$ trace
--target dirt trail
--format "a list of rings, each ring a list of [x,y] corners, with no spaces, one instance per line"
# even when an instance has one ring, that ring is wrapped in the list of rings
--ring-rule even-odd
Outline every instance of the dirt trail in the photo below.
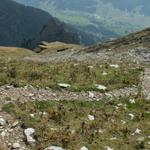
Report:
[[[60,90],[44,89],[38,89],[33,87],[29,87],[15,88],[11,86],[2,86],[4,87],[0,87],[0,100],[1,106],[6,103],[10,101],[19,101],[23,102],[26,101],[45,100],[94,100],[113,99],[119,99],[120,97],[124,97],[132,95],[137,95],[138,91],[136,87],[131,87],[115,90],[111,91],[107,93],[95,92],[73,92],[66,90],[63,89],[59,91]]]

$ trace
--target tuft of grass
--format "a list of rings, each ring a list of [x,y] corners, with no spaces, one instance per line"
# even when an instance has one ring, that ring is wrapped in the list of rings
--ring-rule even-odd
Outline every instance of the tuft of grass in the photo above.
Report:
[[[13,61],[6,62],[8,61],[0,61],[0,66],[2,66],[0,69],[0,85],[9,84],[15,85],[16,87],[30,84],[36,87],[44,87],[42,88],[48,87],[52,88],[59,89],[58,83],[67,83],[71,85],[71,89],[70,87],[69,90],[76,91],[83,91],[81,90],[88,91],[93,91],[97,90],[95,84],[100,84],[104,85],[110,90],[126,87],[136,85],[140,84],[139,83],[139,76],[142,71],[143,71],[141,67],[137,68],[122,64],[118,64],[121,66],[118,68],[113,68],[109,66],[109,63],[105,63],[85,62],[78,64],[76,63],[78,62],[69,62],[71,61],[52,63],[44,63],[30,62],[11,60]],[[107,71],[107,75],[103,75],[104,70],[106,73]],[[93,65],[93,68],[88,67]]]

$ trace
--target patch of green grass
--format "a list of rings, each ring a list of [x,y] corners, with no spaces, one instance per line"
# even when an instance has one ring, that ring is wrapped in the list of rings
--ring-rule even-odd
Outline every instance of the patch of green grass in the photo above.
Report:
[[[143,100],[139,100],[137,99],[135,104],[131,104],[128,99],[121,99],[123,100],[111,101],[95,101],[91,102],[85,101],[45,101],[47,102],[42,101],[19,103],[15,104],[12,108],[12,104],[7,104],[3,106],[2,110],[10,113],[16,116],[16,118],[20,118],[20,120],[25,127],[31,127],[35,128],[37,140],[37,144],[35,148],[30,149],[43,149],[51,145],[55,145],[60,146],[68,150],[73,150],[80,149],[83,145],[88,147],[90,150],[97,149],[105,149],[105,146],[109,146],[117,150],[123,149],[127,149],[138,150],[142,147],[149,150],[149,145],[147,144],[150,133],[149,127],[150,123],[150,119],[146,115],[142,115],[149,111],[150,111],[150,102]],[[88,118],[89,113],[95,117],[95,121],[90,121]],[[138,127],[142,132],[139,134],[132,135]],[[139,118],[131,120],[129,113],[135,114],[134,115]],[[143,141],[138,141],[139,137],[143,137],[146,139]],[[36,116],[34,118],[30,118],[30,114],[34,114]],[[123,106],[118,106],[121,102]],[[123,107],[126,103],[127,108]],[[116,137],[116,139],[112,140],[113,137]],[[122,121],[126,121],[125,125]],[[45,112],[45,114],[42,113]]]
[[[12,103],[8,103],[3,106],[3,111],[10,113],[14,112],[15,105]]]
[[[37,87],[44,87],[42,88],[48,87],[52,88],[59,89],[58,83],[66,83],[71,85],[72,86],[68,90],[78,91],[82,91],[97,90],[95,84],[100,84],[104,85],[110,90],[126,87],[136,85],[140,84],[139,83],[139,76],[142,71],[143,71],[142,68],[137,68],[122,64],[118,64],[121,66],[118,68],[113,68],[109,66],[109,63],[104,63],[84,62],[76,65],[76,62],[72,62],[66,61],[68,62],[48,63],[27,62],[23,61],[17,61],[13,60],[15,61],[0,61],[0,66],[2,66],[0,69],[0,85],[9,84],[11,84],[15,86],[15,87],[22,86],[30,84]],[[107,71],[107,75],[103,75],[104,70],[106,73]],[[93,68],[88,67],[93,65]]]

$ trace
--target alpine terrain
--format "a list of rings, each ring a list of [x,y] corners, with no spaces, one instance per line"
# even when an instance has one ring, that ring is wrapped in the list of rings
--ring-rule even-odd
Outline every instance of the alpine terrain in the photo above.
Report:
[[[150,45],[149,2],[145,0],[134,0],[125,2],[121,0],[116,1],[110,0],[83,0],[77,1],[67,0],[29,0],[21,0],[25,5],[9,0],[0,0],[0,86],[0,150],[150,150]],[[104,13],[106,18],[104,20]],[[137,32],[128,33],[132,31]],[[101,42],[105,39],[107,41]],[[48,13],[42,10],[48,11]]]

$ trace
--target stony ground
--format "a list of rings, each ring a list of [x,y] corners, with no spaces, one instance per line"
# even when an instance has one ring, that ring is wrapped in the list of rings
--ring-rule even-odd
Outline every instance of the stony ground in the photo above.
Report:
[[[142,92],[144,96],[145,96],[147,100],[150,100],[150,68],[146,68],[143,75],[142,80]]]
[[[146,33],[142,39],[146,41],[147,48],[140,43],[138,47],[135,47],[135,41],[142,40],[137,37],[133,40],[129,39],[122,44],[122,40],[108,43],[88,48],[77,47],[64,50],[60,45],[57,50],[53,49],[49,52],[48,48],[40,54],[26,54],[24,50],[19,50],[14,54],[15,48],[10,55],[7,48],[7,54],[0,50],[1,57],[0,62],[1,65],[0,72],[0,150],[77,150],[150,150],[150,58],[149,43]],[[94,63],[86,63],[90,60]],[[73,61],[72,64],[67,63]]]
[[[11,107],[11,103],[15,104],[17,108],[18,103],[28,103],[30,102],[32,103],[43,100],[41,101],[57,100],[55,101],[67,100],[71,101],[74,100],[78,100],[80,103],[81,99],[90,103],[90,101],[96,101],[100,103],[103,101],[109,102],[110,101],[117,101],[118,105],[114,104],[111,106],[117,109],[122,105],[120,99],[127,98],[130,103],[136,103],[136,98],[139,94],[139,90],[138,87],[128,87],[107,92],[102,93],[97,91],[93,91],[73,92],[69,91],[63,88],[59,90],[50,89],[46,89],[36,88],[31,86],[20,87],[16,88],[12,86],[6,85],[0,87],[0,100],[1,106],[0,119],[1,131],[0,129],[1,134],[0,138],[1,144],[3,150],[15,149],[26,150],[35,149],[35,142],[31,138],[28,142],[25,133],[25,129],[30,129],[29,134],[32,130],[34,126],[36,128],[31,122],[31,126],[28,125],[24,128],[23,120],[18,118],[12,113],[15,106]],[[142,147],[146,150],[150,148],[148,145],[150,144],[148,138],[150,133],[150,129],[142,129],[146,134],[142,133],[141,129],[137,128],[141,126],[134,126],[134,130],[132,126],[132,131],[135,130],[135,135],[139,135],[138,138],[139,142],[135,143],[134,149],[141,149]],[[141,75],[142,87],[142,93],[149,101],[149,84],[150,80],[149,75],[150,71],[149,68],[146,68],[144,73]],[[118,142],[115,147],[112,143],[109,145],[103,145],[100,149],[108,150],[116,149],[118,149]],[[33,119],[37,114],[36,110],[32,110],[28,115]],[[93,150],[93,146],[88,146],[86,141],[85,144],[81,145],[81,150],[84,148],[91,147]],[[134,119],[134,114],[128,111],[130,117]],[[113,141],[117,141],[117,137],[109,137]],[[150,118],[146,118],[147,126],[150,122]],[[150,110],[147,104],[143,107],[147,107],[147,114]],[[145,138],[147,142],[143,146],[142,143]],[[65,147],[58,142],[57,146]],[[88,118],[92,120],[93,114]],[[68,149],[74,150],[74,146]],[[57,130],[53,127],[51,127],[52,130]],[[45,148],[42,146],[37,149]],[[123,125],[126,122],[122,120]],[[20,111],[15,113],[22,113]],[[103,131],[100,130],[101,135]],[[54,150],[49,148],[48,150]],[[6,111],[3,111],[3,107],[4,109]],[[47,112],[43,114],[46,115]],[[49,145],[45,145],[45,147]],[[126,149],[125,147],[122,149]],[[138,144],[140,145],[135,146]],[[58,148],[60,147],[53,147]],[[65,106],[66,105],[62,103]],[[27,110],[28,112],[28,107]],[[131,145],[128,148],[132,145],[128,144]]]

